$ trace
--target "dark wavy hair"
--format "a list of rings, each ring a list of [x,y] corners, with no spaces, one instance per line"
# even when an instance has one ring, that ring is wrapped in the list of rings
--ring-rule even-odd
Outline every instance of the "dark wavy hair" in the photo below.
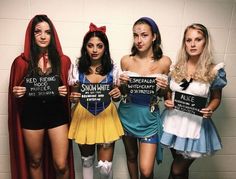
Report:
[[[85,36],[83,42],[83,44],[81,50],[81,55],[78,59],[78,65],[79,71],[83,73],[88,74],[90,73],[91,60],[87,52],[86,46],[91,37],[97,37],[103,42],[105,49],[103,56],[101,58],[101,69],[99,69],[98,73],[101,75],[105,75],[109,73],[112,70],[113,66],[113,62],[110,55],[109,44],[108,38],[107,37],[103,32],[99,31],[96,31],[92,32],[88,32]]]
[[[33,20],[32,22],[31,37],[31,42],[30,57],[29,72],[35,74],[37,74],[37,70],[40,52],[40,47],[36,44],[35,40],[34,29],[35,31],[35,26],[39,23],[44,22],[48,23],[50,28],[51,38],[48,48],[48,57],[51,63],[53,73],[59,75],[60,75],[60,69],[61,63],[59,54],[56,48],[56,44],[54,36],[54,32],[53,30],[54,28],[52,23],[50,19],[45,15],[36,15]]]
[[[160,60],[158,59],[162,58],[163,53],[161,47],[161,37],[159,29],[157,28],[156,32],[155,33],[152,27],[152,26],[148,20],[141,18],[139,19],[134,23],[133,27],[139,24],[145,24],[149,25],[153,35],[156,34],[156,39],[153,43],[152,47],[153,51],[153,56],[154,60]],[[140,51],[135,47],[134,43],[131,49],[131,55],[129,56],[134,56]]]

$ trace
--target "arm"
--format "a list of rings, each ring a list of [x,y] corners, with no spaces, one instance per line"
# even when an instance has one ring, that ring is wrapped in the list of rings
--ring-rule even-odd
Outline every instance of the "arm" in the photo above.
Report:
[[[210,99],[207,107],[202,109],[203,110],[199,111],[203,113],[203,117],[208,118],[210,118],[215,110],[218,108],[221,102],[222,92],[223,87],[225,87],[227,83],[226,74],[224,68],[223,69],[224,65],[225,64],[221,63],[214,66],[213,70],[217,70],[215,79],[214,80],[211,85],[210,90]]]
[[[127,56],[123,56],[121,59],[120,63],[121,69],[122,71],[126,71],[129,70],[128,65],[129,67],[128,63],[129,65],[128,61],[129,63],[129,55],[125,55]]]
[[[121,70],[124,71],[128,71],[129,70],[128,63],[129,65],[129,60],[130,60],[128,55],[123,57],[122,57],[121,61],[121,65],[119,66],[121,66]],[[121,73],[121,76],[120,74],[119,78],[121,85],[123,82],[123,84],[128,82],[129,80],[129,78],[127,74],[123,73]]]
[[[23,81],[25,76],[27,72],[28,66],[28,62],[23,59],[21,55],[14,60],[14,61],[11,67],[10,79],[9,88],[9,94],[11,94],[18,98],[20,98],[24,96],[26,91],[26,88],[22,86]]]
[[[113,98],[111,99],[115,102],[118,102],[120,99],[121,93],[118,87],[117,86],[109,92],[109,95]]]
[[[12,91],[14,95],[16,98],[20,98],[24,96],[26,92],[26,88],[22,86],[14,86]]]
[[[164,97],[165,101],[164,100],[164,104],[166,108],[170,109],[174,108],[174,104],[172,100],[172,93],[170,89],[169,89]]]
[[[161,78],[159,77],[156,78],[158,88],[159,87],[160,87],[159,92],[159,96],[164,96],[165,99],[166,94],[169,90],[168,82],[168,78],[167,76],[163,76],[169,74],[170,68],[172,62],[170,58],[166,56],[162,56],[164,57],[162,58],[160,63],[162,67],[161,66],[162,70],[162,74],[164,74]]]
[[[60,76],[62,81],[62,86],[60,86],[58,87],[59,95],[61,96],[65,96],[67,95],[69,91],[68,80],[68,72],[70,68],[71,64],[70,58],[64,55],[60,57],[61,59],[61,72]]]
[[[221,102],[222,90],[223,89],[214,89],[216,90],[211,90],[210,99],[209,103],[207,107],[202,109],[200,112],[203,113],[203,117],[208,118],[210,118],[215,110],[218,108]]]

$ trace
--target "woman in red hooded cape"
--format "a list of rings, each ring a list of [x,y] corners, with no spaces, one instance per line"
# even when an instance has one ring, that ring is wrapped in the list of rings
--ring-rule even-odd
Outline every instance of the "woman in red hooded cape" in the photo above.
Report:
[[[38,158],[32,162],[31,154],[27,156],[29,145],[26,141],[31,139],[25,139],[25,134],[24,130],[28,128],[23,126],[26,121],[22,122],[22,119],[25,114],[25,109],[27,98],[25,94],[26,88],[24,87],[24,79],[29,73],[30,65],[31,67],[33,58],[32,49],[33,43],[37,43],[36,38],[45,34],[50,36],[50,41],[48,46],[53,42],[59,61],[58,73],[60,78],[60,86],[58,89],[62,103],[64,109],[66,109],[65,115],[68,120],[62,124],[52,124],[57,127],[64,126],[68,128],[69,116],[69,102],[67,93],[69,89],[67,82],[68,72],[71,62],[69,58],[63,54],[57,33],[50,19],[45,15],[36,15],[30,22],[27,28],[25,38],[24,52],[15,59],[11,67],[8,102],[8,123],[9,133],[10,151],[11,173],[12,179],[27,179],[31,177],[33,178],[31,170],[37,168],[38,165],[42,166],[43,176],[44,179],[53,179],[58,177],[56,176],[64,175],[65,171],[67,174],[67,178],[74,179],[73,155],[71,142],[64,141],[69,147],[65,146],[67,152],[68,149],[68,161],[65,162],[61,161],[55,163],[55,153],[53,158],[52,153],[58,152],[55,145],[55,141],[50,140],[52,138],[49,131],[50,127],[43,129],[43,141],[42,146],[43,154]],[[48,53],[45,58],[41,53],[37,60],[38,64],[41,61],[44,67],[48,67],[48,63],[53,63],[50,58],[50,54]],[[49,29],[44,32],[42,29],[35,29],[38,24],[33,24],[37,18],[39,22],[47,22]],[[20,87],[25,92],[20,92],[15,87]],[[40,40],[41,45],[44,45],[44,37],[41,37],[42,43]],[[29,108],[36,103],[29,103],[27,108]],[[34,125],[36,121],[32,121],[30,125]],[[51,146],[54,145],[54,150],[52,151]],[[30,118],[27,113],[26,118]],[[50,97],[44,99],[47,101]],[[36,116],[31,119],[35,120]],[[39,107],[41,111],[41,106],[39,106]],[[30,129],[25,131],[31,131]],[[61,143],[59,139],[58,143]],[[47,48],[50,50],[50,47]]]

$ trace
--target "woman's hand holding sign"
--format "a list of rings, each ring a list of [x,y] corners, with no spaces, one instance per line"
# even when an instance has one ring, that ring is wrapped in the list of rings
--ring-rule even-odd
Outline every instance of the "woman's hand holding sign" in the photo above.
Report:
[[[211,118],[212,114],[213,114],[213,110],[209,108],[203,108],[203,110],[202,108],[200,112],[203,114],[203,118]]]
[[[168,82],[166,78],[162,78],[158,77],[156,79],[157,82],[157,86],[161,89],[166,89],[168,86]]]
[[[14,86],[13,89],[13,93],[15,97],[19,98],[24,96],[26,92],[26,88],[21,86]]]
[[[58,89],[59,95],[62,96],[66,96],[67,94],[67,90],[66,86],[59,86]]]
[[[80,97],[81,97],[81,93],[76,92],[72,92],[70,96],[70,101],[75,103],[78,102]]]
[[[119,79],[120,79],[121,84],[124,83],[122,84],[126,83],[127,84],[129,80],[129,76],[127,74],[123,73],[124,74],[121,74]]]
[[[174,107],[174,102],[173,101],[168,99],[169,100],[165,100],[164,103],[165,107],[169,109],[173,109]]]
[[[156,77],[156,82],[158,94],[160,96],[166,96],[166,95],[168,91],[168,80],[167,76],[163,76],[159,77]]]
[[[109,92],[109,94],[113,99],[113,101],[119,101],[120,99],[121,93],[118,87],[117,86]]]

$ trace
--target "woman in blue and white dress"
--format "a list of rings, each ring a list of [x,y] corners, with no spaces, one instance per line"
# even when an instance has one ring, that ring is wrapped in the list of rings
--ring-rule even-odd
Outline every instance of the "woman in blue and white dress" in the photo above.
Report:
[[[189,168],[195,159],[205,156],[211,155],[222,148],[222,145],[219,136],[211,118],[212,114],[219,106],[221,101],[222,89],[227,84],[225,70],[223,68],[225,64],[221,63],[216,65],[213,62],[210,37],[207,28],[201,24],[192,24],[186,28],[182,44],[177,61],[170,73],[170,92],[165,103],[167,109],[163,113],[163,117],[164,121],[163,126],[163,134],[161,140],[161,144],[171,149],[173,160],[169,177],[169,179],[187,179],[188,177]],[[174,108],[174,100],[176,91],[186,94],[203,97],[207,98],[207,103],[205,107],[200,110],[201,116],[181,111]]]
[[[128,95],[126,100],[121,100],[118,111],[125,133],[126,134],[122,137],[126,152],[128,171],[129,169],[130,178],[135,179],[149,179],[154,178],[153,171],[156,156],[160,163],[161,157],[160,142],[160,138],[162,131],[162,126],[159,109],[157,104],[160,96],[160,91],[158,91],[155,95],[147,94],[131,94],[126,91],[124,96]],[[121,88],[130,81],[132,77],[155,77],[157,87],[162,92],[168,87],[167,80],[171,61],[169,57],[164,55],[161,48],[161,37],[159,29],[154,20],[148,17],[142,17],[136,21],[133,26],[133,46],[130,55],[124,56],[121,60],[121,68],[123,72],[120,76],[121,84]],[[125,90],[120,90],[124,94]]]
[[[101,178],[111,179],[113,178],[112,163],[115,146],[115,142],[121,138],[124,133],[123,128],[118,115],[116,106],[113,102],[119,100],[121,93],[117,86],[118,82],[119,70],[112,60],[110,54],[109,42],[106,33],[106,26],[97,27],[95,24],[91,23],[89,27],[89,31],[85,34],[81,51],[81,55],[76,64],[70,67],[68,83],[71,85],[72,89],[78,88],[78,83],[82,89],[85,84],[90,85],[110,85],[112,88],[107,95],[106,93],[103,95],[109,99],[102,101],[87,100],[82,97],[82,90],[73,91],[70,95],[71,100],[75,103],[74,110],[72,110],[72,119],[69,130],[68,138],[73,140],[77,143],[81,153],[83,179],[94,179],[93,174],[95,159],[95,152],[97,148],[98,165],[97,166]]]

